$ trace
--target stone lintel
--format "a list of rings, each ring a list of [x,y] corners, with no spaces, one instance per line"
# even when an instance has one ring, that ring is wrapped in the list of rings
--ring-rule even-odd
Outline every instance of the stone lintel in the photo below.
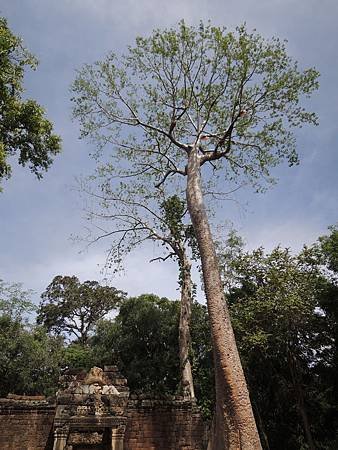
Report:
[[[122,416],[116,417],[108,416],[110,417],[80,417],[74,416],[66,419],[62,418],[54,420],[54,428],[62,427],[66,423],[70,428],[83,429],[106,428],[112,428],[118,427],[122,425],[125,425],[127,421],[127,417]]]

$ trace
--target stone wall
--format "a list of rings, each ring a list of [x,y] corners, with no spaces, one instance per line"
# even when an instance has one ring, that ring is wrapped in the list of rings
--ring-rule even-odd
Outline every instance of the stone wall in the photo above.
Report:
[[[124,440],[124,450],[205,450],[207,445],[207,426],[202,420],[200,413],[194,402],[177,397],[162,399],[154,399],[144,396],[131,396],[128,402],[127,411],[127,425]],[[53,450],[53,423],[55,415],[55,406],[51,405],[44,401],[38,402],[0,399],[0,450]]]
[[[0,399],[0,450],[52,450],[53,446],[53,424],[55,412],[55,406],[51,406],[45,401],[26,401],[20,400]]]
[[[124,450],[205,450],[207,447],[207,436],[208,430],[207,426],[203,421],[198,408],[194,402],[178,397],[163,399],[154,399],[143,396],[131,396],[128,405],[127,413],[128,417],[124,441]]]

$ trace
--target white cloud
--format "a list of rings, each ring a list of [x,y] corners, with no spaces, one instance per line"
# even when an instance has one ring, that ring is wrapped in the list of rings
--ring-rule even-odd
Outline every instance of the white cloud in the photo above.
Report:
[[[256,224],[248,229],[243,230],[243,235],[246,240],[248,249],[252,250],[262,246],[268,251],[269,251],[279,245],[283,247],[289,247],[295,251],[300,250],[304,244],[311,244],[315,242],[320,235],[326,233],[327,229],[321,227],[317,220],[310,221],[301,221],[294,218],[286,218],[282,223],[277,223],[272,220],[264,225],[260,224]]]
[[[75,248],[65,246],[65,251],[56,253],[48,253],[43,256],[47,259],[40,259],[31,263],[24,261],[18,265],[16,258],[9,264],[1,268],[1,275],[7,282],[22,282],[25,288],[35,290],[34,300],[39,302],[39,296],[56,275],[76,275],[82,282],[86,280],[96,280],[105,284],[107,278],[110,285],[127,292],[128,296],[135,296],[145,293],[152,293],[174,299],[180,298],[177,289],[177,265],[169,262],[157,262],[149,263],[150,259],[159,255],[150,245],[136,251],[127,258],[125,264],[126,270],[113,277],[105,274],[104,270],[105,256],[104,251],[92,249],[78,254]]]
[[[138,31],[148,25],[155,26],[171,25],[174,22],[183,18],[190,20],[198,19],[205,14],[207,3],[206,1],[191,1],[173,0],[169,2],[165,0],[144,0],[140,1],[134,0],[126,0],[122,2],[115,0],[67,0],[70,7],[81,12],[86,12],[96,18],[103,21],[109,20],[120,29],[131,31]]]

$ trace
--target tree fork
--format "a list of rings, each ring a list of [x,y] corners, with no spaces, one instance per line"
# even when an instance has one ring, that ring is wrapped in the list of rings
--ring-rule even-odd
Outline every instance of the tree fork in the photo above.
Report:
[[[201,257],[202,269],[212,334],[215,370],[216,402],[214,424],[215,434],[212,436],[210,450],[261,450],[261,445],[239,356],[227,306],[225,299],[215,250],[208,219],[204,205],[201,185],[200,162],[197,144],[191,150],[189,157],[187,171],[187,203],[192,222],[196,235]]]

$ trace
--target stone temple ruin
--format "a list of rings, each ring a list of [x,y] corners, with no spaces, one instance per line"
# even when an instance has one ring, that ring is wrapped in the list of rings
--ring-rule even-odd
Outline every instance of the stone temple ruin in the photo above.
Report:
[[[157,398],[145,395],[130,394],[126,379],[120,374],[116,366],[105,366],[103,370],[96,366],[87,373],[83,371],[65,373],[60,379],[60,387],[56,395],[56,399],[48,401],[42,397],[10,396],[5,399],[0,399],[0,450],[7,450],[184,450],[205,450],[207,446],[208,429],[194,400],[177,396]]]
[[[125,413],[129,396],[129,391],[126,378],[121,377],[115,366],[107,366],[104,371],[97,367],[92,368],[88,374],[68,375],[63,376],[61,380],[62,387],[57,394],[57,403],[54,424],[54,441],[53,450],[81,450],[90,447],[108,448],[114,450],[123,450],[123,443],[127,420]]]

